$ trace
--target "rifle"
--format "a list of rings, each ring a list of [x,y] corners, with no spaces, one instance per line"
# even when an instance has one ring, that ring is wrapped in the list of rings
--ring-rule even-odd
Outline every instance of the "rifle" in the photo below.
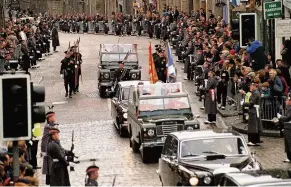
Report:
[[[79,58],[75,59],[79,61],[80,68],[81,70],[81,56],[79,52],[80,36],[78,40],[77,38],[77,42],[78,46],[77,45],[78,48],[76,57],[77,56]],[[80,75],[82,84],[83,84],[82,74]]]
[[[67,152],[67,160],[68,162],[72,162],[75,163],[74,158],[79,158],[73,153],[74,147],[74,129],[72,132],[72,143],[70,151]],[[75,171],[74,168],[75,167],[70,167],[70,171]]]

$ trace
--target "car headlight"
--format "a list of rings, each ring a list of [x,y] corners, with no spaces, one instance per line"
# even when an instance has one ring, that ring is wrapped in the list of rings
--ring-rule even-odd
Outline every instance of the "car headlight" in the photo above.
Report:
[[[189,181],[190,185],[195,186],[197,186],[199,182],[198,178],[197,177],[193,177],[189,179]]]
[[[188,125],[187,130],[194,130],[194,128],[190,126],[189,127]]]
[[[155,130],[149,129],[147,133],[149,137],[150,135],[150,137],[154,136],[155,132],[153,131]]]
[[[137,76],[134,72],[131,76],[134,80]]]
[[[206,176],[203,180],[204,183],[208,185],[211,183],[212,179],[208,176]]]
[[[102,76],[106,79],[110,78],[109,77],[109,73],[106,73]]]
[[[127,115],[128,117],[127,113],[124,113],[123,116],[123,118],[127,119]]]

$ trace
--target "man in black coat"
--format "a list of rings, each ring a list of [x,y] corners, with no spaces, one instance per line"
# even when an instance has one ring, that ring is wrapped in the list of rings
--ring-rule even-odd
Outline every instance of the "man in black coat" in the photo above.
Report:
[[[43,136],[41,142],[41,154],[43,157],[43,165],[42,174],[46,175],[46,184],[49,185],[50,183],[50,172],[51,168],[50,167],[51,163],[51,159],[48,157],[47,152],[47,148],[49,141],[49,130],[58,126],[56,123],[55,113],[51,111],[50,110],[47,114],[46,112],[46,117],[47,123],[44,128],[43,132]]]
[[[286,112],[284,116],[279,114],[277,114],[278,120],[279,118],[279,123],[280,129],[282,129],[287,126],[289,126],[291,125],[290,120],[291,122],[291,93],[289,93],[285,103],[286,103]],[[289,132],[290,130],[286,131],[284,131],[284,137],[285,147],[285,151],[287,155],[287,159],[282,162],[286,162],[290,163],[291,157],[291,147],[290,132]]]
[[[116,71],[115,69],[115,75],[117,82],[128,80],[129,80],[130,76],[129,78],[129,72],[128,70],[124,68],[124,62],[122,61],[117,62],[119,63],[119,67]]]
[[[52,44],[54,52],[58,52],[56,50],[57,46],[60,46],[59,40],[58,31],[56,27],[56,25],[53,26],[51,37],[52,39]]]
[[[66,56],[61,62],[61,68],[60,72],[61,76],[64,80],[64,84],[66,92],[65,97],[68,97],[68,91],[69,93],[69,97],[72,98],[72,93],[74,90],[74,76],[75,66],[73,62],[70,57],[71,57],[71,53],[67,51],[66,52]],[[69,86],[69,91],[68,89]]]
[[[52,160],[53,162],[51,167],[51,171],[50,186],[70,186],[70,181],[69,177],[68,168],[67,168],[69,165],[72,166],[66,159],[66,155],[67,155],[69,151],[67,151],[61,146],[59,136],[59,129],[55,128],[51,128],[49,132],[50,136],[50,141],[48,145],[47,152],[49,156]]]

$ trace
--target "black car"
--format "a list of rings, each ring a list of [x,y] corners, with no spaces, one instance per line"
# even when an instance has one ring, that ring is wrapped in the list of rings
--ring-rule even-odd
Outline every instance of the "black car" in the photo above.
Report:
[[[261,168],[259,164],[250,153],[245,140],[240,134],[230,131],[225,131],[202,130],[198,131],[186,131],[174,132],[167,136],[159,163],[159,168],[158,173],[163,186],[213,186],[218,185],[223,174],[230,172],[237,172],[243,170],[260,170]]]
[[[255,171],[253,172],[237,172],[225,174],[222,178],[218,186],[224,186],[243,187],[241,186],[250,187],[254,187],[273,186],[291,186],[291,179],[287,179],[277,178],[270,175]]]
[[[148,81],[123,81],[118,83],[115,90],[116,90],[115,94],[111,100],[111,115],[113,120],[113,124],[114,124],[118,131],[120,136],[123,137],[127,135],[128,133],[127,113],[128,105],[129,92],[130,86],[136,86],[140,83],[146,84],[150,84],[150,82]]]
[[[101,98],[114,96],[115,89],[115,85],[116,81],[115,72],[119,67],[118,61],[124,61],[124,69],[129,72],[129,76],[128,80],[141,80],[141,68],[139,65],[137,49],[137,44],[100,44],[100,51],[99,53],[100,59],[98,75],[98,84],[99,94]]]

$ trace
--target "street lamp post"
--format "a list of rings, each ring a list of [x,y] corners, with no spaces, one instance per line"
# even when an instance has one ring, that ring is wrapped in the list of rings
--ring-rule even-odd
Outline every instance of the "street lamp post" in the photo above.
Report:
[[[266,42],[266,23],[265,19],[264,6],[264,0],[261,0],[262,12],[262,18],[261,22],[263,27],[263,34],[262,32],[263,36],[263,45],[266,51],[266,45],[267,47]]]

